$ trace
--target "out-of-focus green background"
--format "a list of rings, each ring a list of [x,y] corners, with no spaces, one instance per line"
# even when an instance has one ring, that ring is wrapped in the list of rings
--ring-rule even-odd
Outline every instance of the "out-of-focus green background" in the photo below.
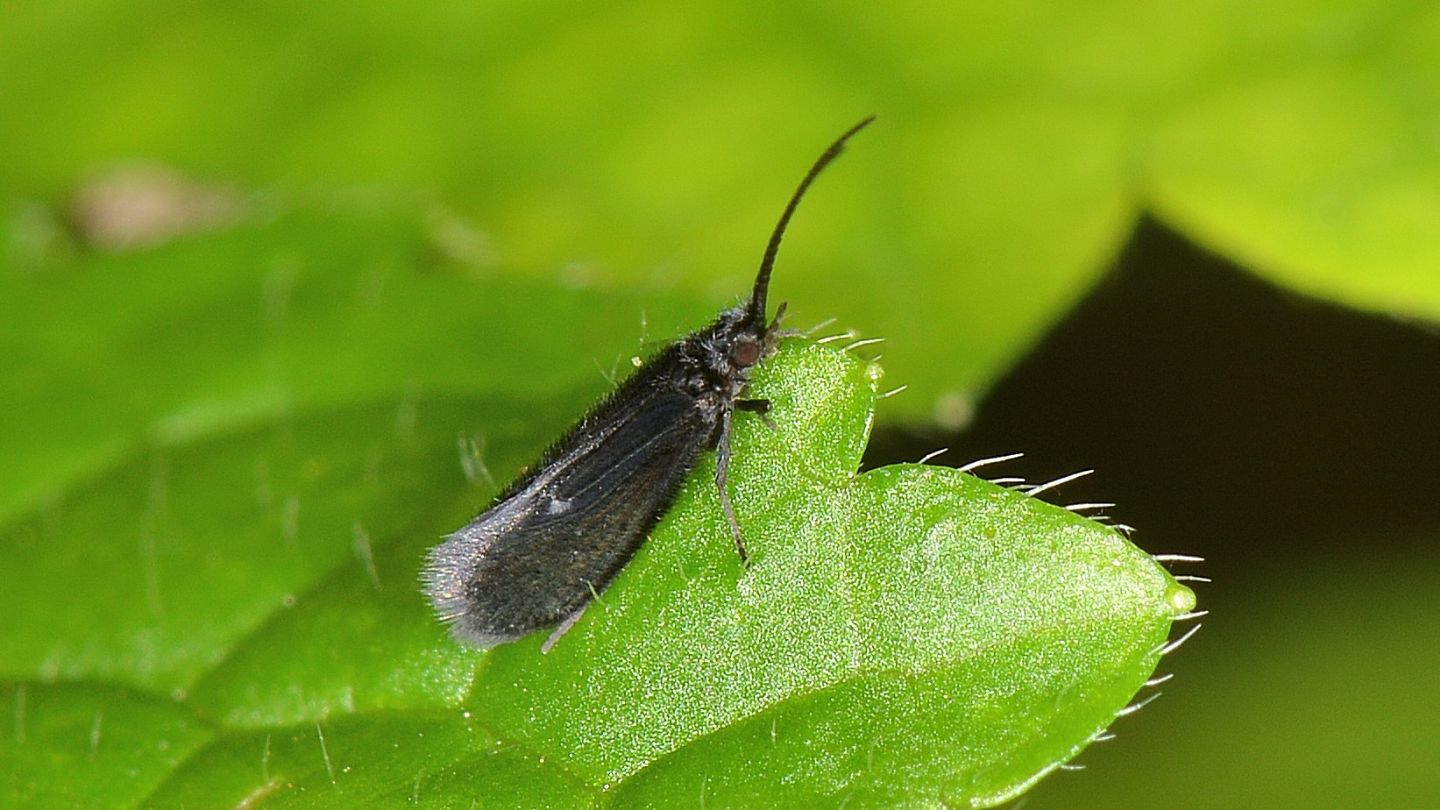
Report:
[[[24,524],[138,441],[175,442],[270,412],[277,402],[327,402],[326,375],[268,385],[290,360],[249,354],[245,336],[207,330],[217,312],[168,318],[205,294],[209,239],[233,239],[229,261],[273,237],[260,304],[287,298],[289,256],[353,261],[361,297],[387,261],[555,300],[529,323],[511,306],[497,334],[445,334],[441,316],[421,309],[459,359],[432,358],[405,383],[406,353],[387,354],[383,322],[350,354],[316,355],[316,367],[374,368],[380,391],[445,389],[472,374],[475,391],[517,386],[570,404],[640,338],[665,339],[743,291],[780,204],[821,146],[865,113],[881,116],[814,190],[782,251],[772,297],[789,300],[797,326],[835,317],[837,326],[884,337],[888,381],[910,387],[881,408],[870,463],[912,459],[944,443],[947,462],[1024,449],[1023,473],[1037,479],[1095,465],[1101,472],[1060,500],[1111,500],[1148,551],[1204,554],[1206,629],[1167,663],[1177,674],[1161,701],[1117,725],[1118,738],[1082,755],[1087,772],[1055,774],[1024,801],[1034,807],[1429,806],[1440,793],[1440,611],[1431,597],[1440,566],[1440,7],[1412,2],[1196,2],[796,4],[284,3],[0,2],[1,352],[27,359],[2,377],[0,520]],[[132,303],[115,283],[113,311],[73,312],[46,294],[119,262],[145,267],[151,258],[185,269],[173,295]],[[105,375],[118,348],[86,342],[131,318],[170,329],[136,345],[167,347],[123,379]],[[45,329],[55,312],[77,326],[63,335]],[[205,377],[217,355],[240,370]],[[528,329],[552,334],[533,355]]]

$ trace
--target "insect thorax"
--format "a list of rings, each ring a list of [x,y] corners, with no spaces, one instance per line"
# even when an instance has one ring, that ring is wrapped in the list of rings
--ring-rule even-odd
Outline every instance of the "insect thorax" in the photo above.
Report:
[[[675,382],[693,395],[701,405],[722,408],[728,407],[744,389],[756,359],[774,350],[766,345],[764,323],[756,324],[745,307],[736,307],[722,312],[709,326],[692,334],[675,345],[678,376]],[[747,342],[758,347],[750,363],[743,362],[745,352],[738,352],[742,356],[737,359],[737,348]]]

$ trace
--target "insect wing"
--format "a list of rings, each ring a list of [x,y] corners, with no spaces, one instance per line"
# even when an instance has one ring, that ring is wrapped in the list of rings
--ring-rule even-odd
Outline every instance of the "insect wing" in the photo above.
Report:
[[[558,623],[587,604],[615,576],[643,542],[656,521],[669,506],[712,433],[689,395],[670,389],[643,387],[637,396],[621,388],[556,445],[530,479],[433,550],[429,575],[431,596],[441,614],[453,620],[457,634],[480,645],[500,643]]]

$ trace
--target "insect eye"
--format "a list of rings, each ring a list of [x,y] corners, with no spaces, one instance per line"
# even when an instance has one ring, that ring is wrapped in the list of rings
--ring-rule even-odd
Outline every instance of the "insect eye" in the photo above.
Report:
[[[759,344],[751,340],[742,340],[736,344],[732,350],[731,358],[737,367],[752,367],[760,358],[761,351]]]

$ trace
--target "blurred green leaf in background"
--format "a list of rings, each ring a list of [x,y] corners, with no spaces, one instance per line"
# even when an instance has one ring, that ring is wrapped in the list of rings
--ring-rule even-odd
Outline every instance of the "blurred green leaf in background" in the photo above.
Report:
[[[1024,448],[1032,477],[1116,460],[1059,500],[1112,500],[1148,551],[1203,553],[1201,605],[1216,610],[1163,700],[1027,799],[1035,807],[1415,806],[1440,791],[1435,619],[1425,588],[1440,572],[1440,348],[1440,7],[1414,2],[867,4],[176,3],[0,3],[0,605],[0,708],[15,719],[0,741],[0,803],[59,806],[412,803],[467,806],[479,780],[493,804],[673,803],[995,801],[1078,752],[1150,674],[1182,589],[1110,529],[943,468],[904,466],[917,442],[988,456]],[[908,389],[876,404],[869,364],[801,342],[774,359],[811,433],[751,431],[738,491],[774,558],[742,579],[703,487],[694,487],[594,617],[543,659],[525,642],[484,655],[450,644],[418,594],[414,573],[424,549],[475,511],[638,355],[700,323],[745,289],[777,210],[818,147],[869,112],[881,118],[808,199],[782,251],[773,289],[795,324],[883,337],[886,384]],[[730,702],[664,697],[691,654],[718,666]],[[987,711],[1035,721],[1010,737]]]

